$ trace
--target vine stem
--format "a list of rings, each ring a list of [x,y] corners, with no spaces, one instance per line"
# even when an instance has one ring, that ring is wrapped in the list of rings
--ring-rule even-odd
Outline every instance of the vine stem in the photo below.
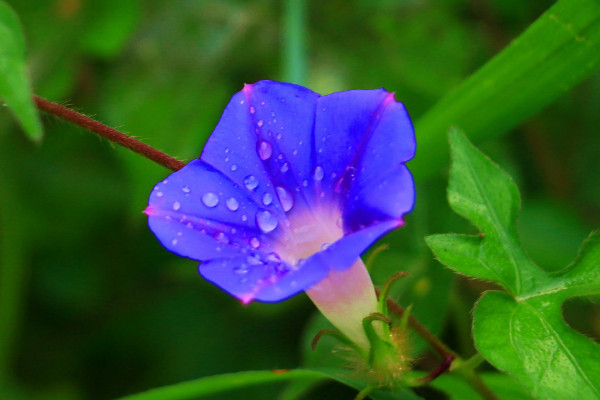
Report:
[[[184,163],[166,154],[119,131],[82,114],[58,104],[34,95],[33,99],[37,108],[42,111],[72,123],[137,153],[173,171],[177,171],[184,167]]]
[[[445,360],[452,359],[452,363],[450,366],[450,372],[454,373],[462,379],[474,389],[484,400],[500,400],[475,372],[473,368],[479,364],[471,363],[465,364],[465,361],[441,341],[413,316],[409,314],[408,321],[408,325],[420,336]],[[404,315],[405,309],[388,297],[387,302],[389,312],[400,318]]]

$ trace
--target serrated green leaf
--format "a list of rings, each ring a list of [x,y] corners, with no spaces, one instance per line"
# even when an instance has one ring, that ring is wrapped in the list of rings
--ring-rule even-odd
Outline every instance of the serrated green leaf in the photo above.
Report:
[[[410,166],[417,180],[435,172],[443,165],[447,150],[439,145],[442,135],[452,126],[457,126],[470,134],[473,140],[493,137],[505,132],[531,116],[596,71],[600,65],[600,2],[596,0],[559,0],[542,15],[505,49],[431,108],[415,125],[418,134],[419,152]]]
[[[462,273],[482,279],[494,280],[517,296],[530,289],[541,280],[546,279],[543,271],[532,262],[523,249],[518,239],[516,222],[520,206],[519,193],[512,179],[488,158],[476,149],[458,129],[452,129],[449,134],[453,160],[448,191],[448,201],[454,211],[473,222],[484,235],[480,237],[437,235],[427,237],[427,243],[434,251],[442,263]],[[462,258],[470,261],[461,263]]]
[[[556,299],[554,293],[524,300],[517,300],[506,293],[494,291],[484,294],[478,302],[474,312],[473,334],[476,346],[482,354],[496,367],[513,375],[530,390],[535,398],[544,399],[600,399],[600,366],[598,362],[600,355],[600,346],[596,343],[571,329],[563,320],[561,312],[561,302]]]
[[[42,136],[42,127],[32,100],[32,94],[25,67],[25,40],[17,14],[5,3],[0,0],[0,99],[9,106],[11,110],[18,120],[29,137],[34,140],[40,140]]]
[[[536,265],[527,255],[518,238],[516,225],[520,204],[518,192],[512,180],[495,164],[470,144],[465,136],[457,130],[450,130],[451,153],[453,159],[448,192],[448,200],[453,210],[470,220],[481,230],[482,234],[477,236],[457,235],[434,235],[427,238],[427,243],[441,262],[458,272],[472,277],[494,281],[504,287],[508,292],[495,291],[484,294],[475,307],[473,322],[473,336],[477,349],[494,366],[513,375],[537,398],[600,398],[600,345],[574,331],[564,322],[561,312],[562,303],[569,297],[600,293],[600,233],[593,234],[584,243],[576,260],[568,267],[558,273],[547,273]]]

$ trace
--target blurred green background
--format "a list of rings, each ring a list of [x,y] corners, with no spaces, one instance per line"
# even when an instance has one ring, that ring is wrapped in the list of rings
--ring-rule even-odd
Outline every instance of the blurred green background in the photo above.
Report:
[[[40,146],[27,140],[6,110],[0,109],[0,385],[4,399],[106,399],[201,376],[250,369],[292,368],[301,364],[307,350],[300,340],[314,308],[303,294],[281,304],[255,304],[245,307],[198,276],[196,263],[166,252],[147,229],[143,210],[152,186],[170,172],[152,162],[51,117],[43,117],[46,134]],[[406,105],[414,120],[515,38],[550,5],[552,1],[390,0],[372,2],[367,0],[307,2],[304,31],[305,49],[298,60],[285,55],[290,45],[286,4],[278,1],[120,0],[7,0],[21,17],[28,43],[29,68],[35,94],[71,106],[185,161],[198,157],[230,96],[247,83],[263,79],[285,80],[305,71],[304,85],[322,93],[352,89],[385,87]],[[477,144],[515,178],[524,198],[519,230],[528,252],[545,268],[558,271],[573,259],[581,242],[600,222],[600,74],[596,74],[534,117],[500,138]],[[391,248],[378,257],[372,272],[377,284],[399,269],[411,272],[393,294],[405,306],[413,304],[415,314],[462,355],[472,355],[469,311],[480,292],[491,287],[456,277],[433,260],[422,236],[440,232],[474,232],[467,222],[450,212],[445,200],[447,169],[417,184],[417,205],[404,228],[385,237]],[[600,309],[593,301],[581,300],[566,304],[564,314],[572,327],[600,341]],[[280,388],[266,387],[228,394],[223,399],[276,399]],[[310,399],[351,398],[350,390],[331,385],[312,394]],[[416,366],[431,369],[433,360],[423,354]],[[440,398],[440,393],[424,391],[425,397]]]

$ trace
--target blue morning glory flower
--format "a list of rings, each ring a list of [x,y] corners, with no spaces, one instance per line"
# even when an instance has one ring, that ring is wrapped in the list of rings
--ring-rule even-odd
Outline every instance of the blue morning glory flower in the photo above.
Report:
[[[162,244],[172,252],[201,262],[199,269],[202,276],[244,302],[255,300],[270,302],[279,301],[303,291],[310,292],[328,277],[359,275],[370,282],[359,257],[379,236],[402,225],[404,215],[412,209],[414,201],[414,186],[410,172],[404,164],[415,155],[415,140],[413,128],[404,106],[385,90],[354,90],[322,96],[298,85],[268,81],[247,85],[231,99],[200,157],[157,184],[151,194],[146,212],[150,227]],[[339,280],[320,292],[326,296],[340,284],[353,297],[357,292]],[[371,304],[375,294],[368,294]]]

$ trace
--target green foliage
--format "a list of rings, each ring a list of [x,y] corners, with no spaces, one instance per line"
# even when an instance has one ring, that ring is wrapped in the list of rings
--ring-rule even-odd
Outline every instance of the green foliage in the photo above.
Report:
[[[412,164],[418,176],[429,176],[444,164],[447,148],[436,144],[450,126],[457,126],[470,134],[473,140],[492,137],[505,132],[532,115],[578,83],[598,70],[600,63],[600,3],[596,0],[561,0],[548,10],[503,51],[441,100],[416,122],[416,130],[419,134],[419,153]]]
[[[504,374],[496,373],[480,373],[482,379],[499,398],[503,400],[531,400],[532,398],[524,389],[522,386],[517,383],[510,377]],[[433,382],[432,386],[449,394],[450,400],[480,400],[481,398],[476,392],[463,381],[457,378],[456,375],[448,374],[444,374]]]
[[[39,141],[42,137],[42,127],[37,115],[32,98],[32,94],[25,68],[25,41],[17,15],[6,3],[0,1],[0,99],[9,106],[28,136],[33,140]]]
[[[475,224],[482,234],[474,236],[462,235],[435,235],[427,237],[427,242],[441,263],[462,274],[495,282],[508,291],[488,291],[478,301],[474,312],[473,333],[476,347],[485,358],[496,367],[513,375],[537,398],[600,398],[600,367],[597,362],[600,357],[600,345],[573,330],[564,322],[561,312],[562,303],[569,297],[600,294],[600,234],[592,234],[584,243],[577,259],[568,267],[556,273],[547,273],[532,262],[519,242],[516,225],[520,204],[519,194],[515,184],[498,166],[472,146],[460,131],[454,129],[449,132],[453,160],[448,191],[448,200],[453,210]]]
[[[449,210],[444,197],[447,181],[437,172],[446,165],[447,143],[442,138],[451,123],[462,127],[514,176],[522,190],[526,214],[520,221],[524,242],[535,261],[558,272],[575,253],[576,245],[598,220],[600,192],[599,135],[600,74],[593,75],[580,86],[573,86],[597,67],[597,3],[582,0],[558,1],[549,12],[536,20],[554,1],[398,1],[336,0],[306,3],[306,10],[288,8],[301,2],[152,0],[5,0],[19,15],[27,41],[28,71],[36,94],[69,105],[185,161],[197,157],[231,95],[245,83],[300,74],[304,65],[306,86],[323,93],[356,88],[387,88],[403,101],[417,125],[418,157],[411,167],[417,177],[417,204],[403,228],[385,237],[390,249],[378,257],[371,273],[377,285],[397,270],[410,273],[390,294],[434,333],[444,335],[462,357],[472,354],[469,320],[472,303],[482,289],[476,280],[455,280],[453,273],[434,262],[421,237],[431,232],[467,232],[468,224]],[[324,337],[316,352],[310,351],[310,340],[316,331],[301,336],[314,309],[302,295],[280,304],[253,304],[245,308],[197,276],[196,262],[179,259],[163,250],[148,231],[143,213],[149,189],[169,172],[121,148],[115,148],[64,122],[46,117],[44,146],[34,147],[17,131],[9,107],[0,107],[0,392],[16,399],[108,399],[172,383],[239,370],[267,370],[302,365],[340,371],[346,360],[331,356],[332,340]],[[210,400],[277,399],[279,385],[248,385],[236,391],[210,394]],[[309,391],[300,389],[285,400],[351,398],[357,392],[332,383]],[[587,302],[584,309],[575,309],[581,331],[600,338],[598,307]],[[501,398],[516,398],[520,388],[503,374],[482,377]],[[435,386],[457,398],[476,398],[453,374],[440,377]],[[414,336],[415,369],[431,370],[425,346]],[[293,29],[286,37],[285,24]],[[8,44],[1,35],[0,47]]]
[[[289,381],[297,381],[310,384],[315,384],[325,380],[334,380],[359,390],[365,387],[365,383],[358,379],[345,376],[344,371],[336,370],[322,370],[298,369],[283,371],[247,371],[200,378],[195,380],[176,384],[124,397],[119,400],[187,400],[212,396],[216,394],[256,385]],[[401,389],[393,390],[378,389],[371,392],[369,396],[374,400],[416,400],[420,398],[410,391]]]

